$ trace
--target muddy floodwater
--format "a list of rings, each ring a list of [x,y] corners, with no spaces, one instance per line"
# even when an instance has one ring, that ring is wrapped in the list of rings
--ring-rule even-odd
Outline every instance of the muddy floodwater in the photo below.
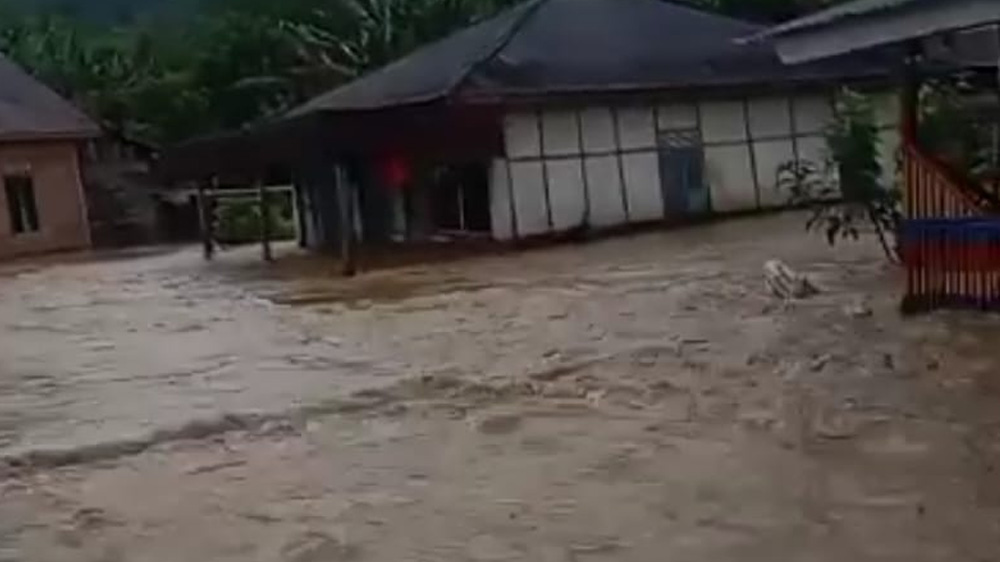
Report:
[[[194,248],[17,263],[0,266],[0,561],[54,562],[287,561],[291,562],[392,561],[687,562],[1000,561],[1000,317],[963,312],[902,319],[897,311],[901,279],[872,242],[831,247],[803,230],[803,216],[792,213],[509,254],[383,269],[349,280],[337,279],[334,265],[287,250],[275,266],[260,264],[255,247],[229,251],[205,265]],[[807,300],[785,304],[765,292],[762,265],[775,258],[810,276],[822,293]]]

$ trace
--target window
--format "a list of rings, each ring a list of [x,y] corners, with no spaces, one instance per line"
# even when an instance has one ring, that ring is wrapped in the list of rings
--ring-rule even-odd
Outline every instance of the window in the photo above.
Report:
[[[35,197],[33,180],[31,176],[24,174],[4,175],[3,181],[11,228],[13,234],[22,234],[36,232],[40,229],[39,219]]]

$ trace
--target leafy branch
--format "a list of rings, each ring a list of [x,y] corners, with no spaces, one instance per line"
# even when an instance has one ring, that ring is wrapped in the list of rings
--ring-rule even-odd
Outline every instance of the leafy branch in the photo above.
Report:
[[[778,168],[778,188],[788,193],[790,204],[809,208],[811,214],[805,226],[809,231],[822,230],[829,244],[834,245],[838,240],[849,239],[857,240],[866,227],[873,229],[887,258],[894,263],[899,262],[895,236],[902,220],[900,192],[894,182],[887,182],[880,158],[881,142],[872,105],[865,96],[845,89],[838,96],[835,103],[835,117],[825,131],[826,154],[822,162],[790,161]]]

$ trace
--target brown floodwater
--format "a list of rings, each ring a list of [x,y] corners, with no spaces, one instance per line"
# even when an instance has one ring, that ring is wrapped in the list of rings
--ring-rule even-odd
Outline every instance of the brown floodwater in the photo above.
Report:
[[[146,561],[527,560],[550,561],[1000,561],[1000,346],[1000,323],[995,316],[955,312],[903,319],[897,312],[899,273],[882,261],[875,243],[831,247],[803,233],[801,215],[787,214],[518,253],[383,267],[353,280],[340,279],[331,263],[282,248],[283,261],[270,268],[258,263],[256,248],[236,249],[205,265],[194,249],[98,261],[79,259],[0,271],[0,561]],[[765,292],[762,265],[776,258],[809,275],[823,291],[808,301],[780,303]]]

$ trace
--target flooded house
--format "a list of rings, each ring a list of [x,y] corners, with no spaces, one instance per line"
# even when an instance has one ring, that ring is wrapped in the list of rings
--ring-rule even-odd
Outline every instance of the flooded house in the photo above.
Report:
[[[790,161],[823,159],[824,130],[833,113],[832,97],[838,87],[884,88],[888,68],[874,57],[847,56],[796,66],[783,65],[771,44],[739,44],[738,40],[762,31],[763,27],[665,0],[531,0],[418,50],[400,60],[292,110],[279,121],[254,130],[195,141],[175,148],[166,160],[178,178],[205,183],[218,175],[263,176],[267,166],[288,165],[298,189],[306,245],[317,248],[342,246],[345,238],[371,242],[472,237],[504,242],[690,220],[708,216],[781,208],[789,197],[776,188],[777,168]],[[878,97],[886,163],[890,170],[897,139],[895,97]]]
[[[77,109],[0,54],[0,175],[3,184],[0,190],[0,259],[55,251],[86,248],[91,244],[87,205],[81,175],[80,147],[87,141],[99,135],[99,128]]]

